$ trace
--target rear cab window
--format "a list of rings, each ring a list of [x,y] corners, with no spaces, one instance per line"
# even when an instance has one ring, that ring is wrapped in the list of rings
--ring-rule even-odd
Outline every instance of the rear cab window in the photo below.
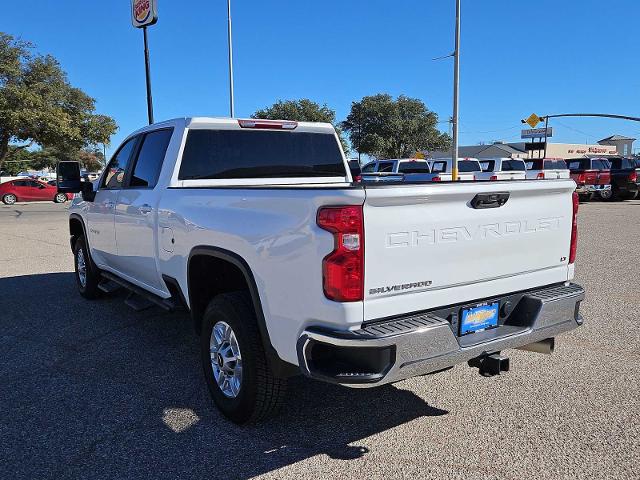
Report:
[[[459,172],[467,173],[470,172],[477,172],[481,171],[481,168],[479,162],[475,161],[465,160],[461,160],[463,161],[458,161],[458,168]]]
[[[519,160],[504,160],[502,163],[502,170],[505,171],[525,171],[526,169],[523,161]]]
[[[400,173],[405,173],[409,174],[414,173],[430,173],[429,164],[425,161],[410,161],[408,162],[402,162],[399,164],[398,171]]]
[[[344,161],[337,140],[333,134],[310,132],[292,132],[256,130],[226,130],[192,129],[188,132],[178,176],[178,180],[205,179],[292,178],[297,177],[346,177]]]

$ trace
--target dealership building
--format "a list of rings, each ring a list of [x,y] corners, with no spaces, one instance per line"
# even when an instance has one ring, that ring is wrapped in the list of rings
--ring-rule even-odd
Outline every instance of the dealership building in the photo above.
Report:
[[[614,135],[601,140],[596,144],[572,144],[547,142],[546,158],[560,158],[564,159],[588,156],[611,156],[616,155],[627,156],[633,153],[633,143],[636,139],[619,135]],[[545,155],[543,142],[517,142],[513,143],[495,142],[490,144],[466,146],[459,146],[459,157],[464,158],[468,157],[481,158],[541,158]],[[450,157],[451,151],[434,151],[430,152],[424,152],[426,156],[433,158]]]

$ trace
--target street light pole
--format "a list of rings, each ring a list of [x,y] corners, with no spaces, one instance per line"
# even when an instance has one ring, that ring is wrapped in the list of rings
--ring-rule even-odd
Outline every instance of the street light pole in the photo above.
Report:
[[[458,109],[459,97],[459,62],[460,30],[460,0],[456,0],[456,14],[455,37],[454,64],[454,82],[453,105],[452,130],[452,139],[453,143],[452,148],[452,181],[457,181],[458,177],[458,153],[459,149],[458,140],[458,123],[459,113]]]
[[[234,101],[234,92],[233,69],[232,37],[231,5],[231,0],[227,0],[228,14],[228,51],[229,73],[229,85],[230,117],[233,118],[235,117]]]

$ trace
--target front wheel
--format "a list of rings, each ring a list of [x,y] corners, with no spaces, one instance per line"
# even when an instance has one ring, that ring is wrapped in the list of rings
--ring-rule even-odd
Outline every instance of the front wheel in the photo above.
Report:
[[[209,304],[204,314],[201,341],[201,354],[204,374],[212,399],[222,414],[235,423],[240,424],[261,420],[275,414],[281,405],[284,398],[286,387],[286,380],[275,376],[269,367],[258,328],[256,315],[248,292],[234,292],[217,295]]]
[[[54,198],[54,202],[57,203],[65,203],[68,199],[65,193],[57,193]]]
[[[585,194],[579,194],[579,201],[582,202],[587,202],[591,201],[593,197],[593,193],[589,193]]]
[[[13,194],[7,194],[2,197],[2,199],[3,203],[7,205],[12,205],[16,203],[17,199],[17,197]]]
[[[98,288],[100,277],[97,267],[92,263],[87,250],[86,243],[83,237],[79,237],[74,244],[74,253],[75,275],[79,292],[84,298],[91,299],[99,298],[101,292]]]

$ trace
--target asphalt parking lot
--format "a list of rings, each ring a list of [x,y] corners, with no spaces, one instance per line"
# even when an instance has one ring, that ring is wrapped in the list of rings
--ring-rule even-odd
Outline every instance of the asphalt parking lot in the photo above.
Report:
[[[124,305],[122,295],[89,303],[76,293],[68,239],[66,206],[46,203],[0,206],[0,418],[0,478],[216,478],[241,479],[262,476],[266,478],[532,478],[640,478],[640,366],[639,289],[640,201],[581,204],[577,279],[588,291],[582,309],[586,325],[560,338],[552,356],[510,350],[512,371],[499,377],[483,378],[465,365],[441,374],[411,379],[395,385],[369,390],[352,390],[295,378],[281,416],[257,426],[238,427],[224,420],[212,406],[202,377],[196,338],[185,314],[166,314],[154,309],[136,313]]]

